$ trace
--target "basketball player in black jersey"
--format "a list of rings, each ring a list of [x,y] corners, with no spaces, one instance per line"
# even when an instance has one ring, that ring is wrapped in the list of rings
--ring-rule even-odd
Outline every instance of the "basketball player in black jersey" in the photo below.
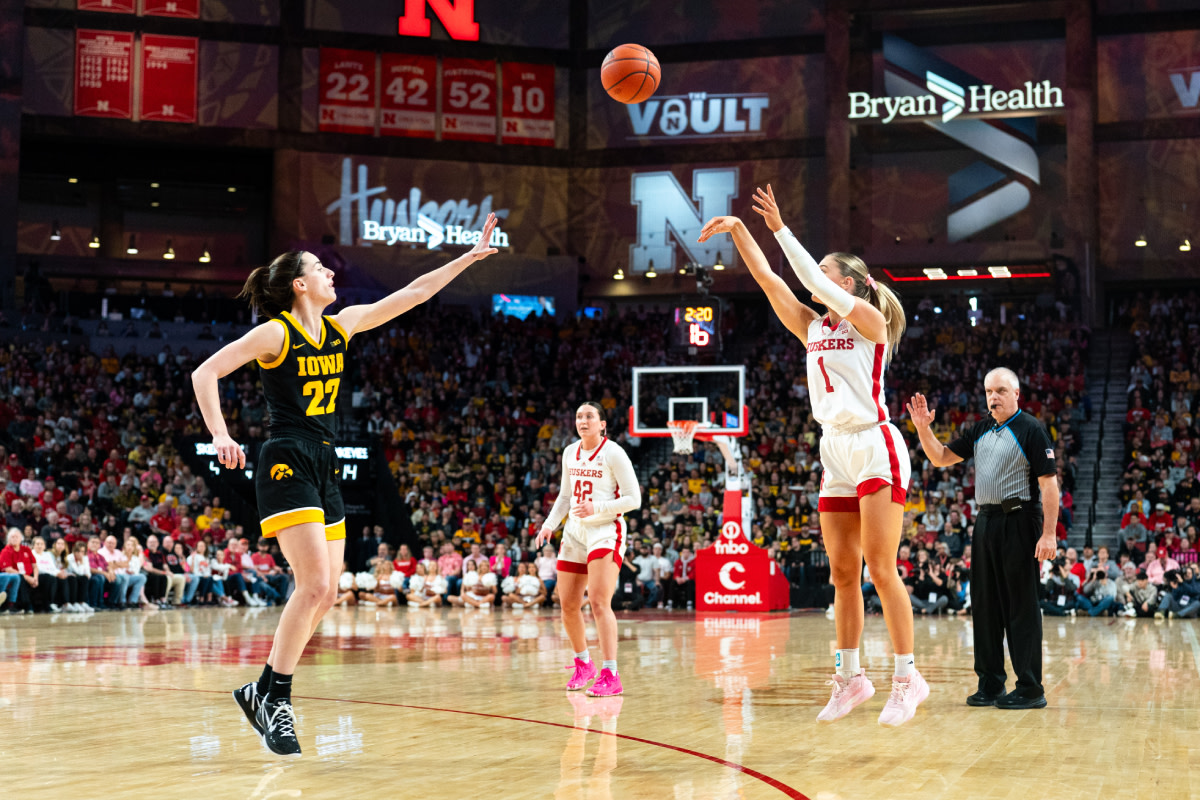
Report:
[[[296,589],[284,608],[262,677],[234,692],[234,698],[271,751],[280,755],[300,755],[290,697],[292,673],[320,620],[333,604],[344,556],[345,522],[335,450],[338,411],[346,362],[347,344],[355,334],[380,326],[429,299],[473,263],[498,251],[489,245],[497,218],[489,214],[478,243],[467,253],[375,303],[351,306],[330,317],[322,313],[336,298],[332,274],[312,253],[291,251],[252,271],[240,295],[270,319],[220,350],[194,371],[192,380],[199,407],[212,437],[220,463],[228,469],[245,468],[245,451],[230,437],[220,408],[218,380],[253,360],[259,363],[262,386],[270,414],[269,440],[262,446],[255,481],[262,535],[276,538],[295,575]]]

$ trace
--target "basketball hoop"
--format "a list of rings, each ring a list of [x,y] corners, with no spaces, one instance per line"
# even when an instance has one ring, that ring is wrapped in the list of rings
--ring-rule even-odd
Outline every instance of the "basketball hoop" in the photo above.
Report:
[[[674,444],[674,453],[687,454],[692,453],[693,438],[700,425],[700,421],[690,420],[672,420],[667,422]]]

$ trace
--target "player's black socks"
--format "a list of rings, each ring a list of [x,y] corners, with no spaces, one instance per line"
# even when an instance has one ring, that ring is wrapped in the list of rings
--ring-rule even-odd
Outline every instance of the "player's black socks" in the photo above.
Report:
[[[292,678],[291,674],[285,675],[277,672],[273,672],[269,689],[268,690],[265,702],[270,703],[276,703],[283,700],[290,702]]]
[[[266,695],[270,686],[273,673],[272,667],[268,664],[265,664],[261,677],[257,680],[256,691],[260,698]]]

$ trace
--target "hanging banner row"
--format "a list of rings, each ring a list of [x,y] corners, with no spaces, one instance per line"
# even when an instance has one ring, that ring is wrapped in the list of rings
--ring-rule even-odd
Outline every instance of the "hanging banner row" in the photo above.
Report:
[[[320,48],[319,131],[328,132],[420,138],[460,141],[497,142],[497,133],[503,143],[554,147],[555,141],[555,67],[548,64],[500,63],[489,60],[442,58],[439,83],[438,57]]]
[[[136,120],[195,124],[197,116],[197,73],[199,42],[197,38],[148,34],[140,34],[140,46],[133,32],[102,31],[81,29],[76,32],[74,115],[122,119],[135,119],[134,98],[138,97]],[[135,93],[135,59],[137,63],[137,89]]]
[[[147,16],[161,16],[185,19],[200,19],[200,0],[142,0],[141,14]],[[130,14],[138,13],[137,0],[77,0],[77,10]]]

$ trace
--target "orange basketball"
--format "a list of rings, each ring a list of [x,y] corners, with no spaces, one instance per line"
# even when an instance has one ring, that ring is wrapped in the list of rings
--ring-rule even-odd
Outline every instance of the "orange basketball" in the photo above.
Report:
[[[602,62],[601,73],[602,85],[611,98],[625,104],[633,104],[640,103],[650,98],[659,86],[661,74],[659,62],[652,52],[645,47],[637,44],[623,44],[610,51]]]

